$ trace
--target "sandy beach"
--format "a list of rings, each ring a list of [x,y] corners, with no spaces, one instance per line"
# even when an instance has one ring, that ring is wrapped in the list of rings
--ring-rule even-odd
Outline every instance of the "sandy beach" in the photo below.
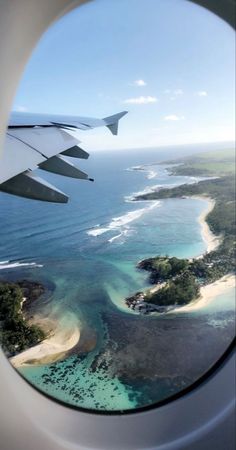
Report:
[[[146,292],[153,294],[159,290],[166,286],[167,283],[165,282],[157,284],[153,287],[151,288]]]
[[[187,305],[182,307],[178,307],[170,312],[172,313],[176,313],[189,312],[196,311],[206,306],[213,301],[216,296],[226,293],[230,289],[235,287],[236,283],[236,278],[232,273],[223,277],[215,282],[205,286],[201,287],[200,294],[199,298]]]
[[[202,237],[207,246],[206,252],[208,253],[215,250],[220,244],[222,239],[221,240],[221,236],[218,236],[214,235],[210,229],[208,223],[207,225],[206,219],[207,215],[214,209],[215,204],[215,200],[209,197],[205,196],[192,196],[188,198],[202,200],[207,200],[208,204],[206,209],[201,213],[198,219],[199,222],[201,226],[201,231]],[[202,258],[203,255],[201,255],[197,258]]]
[[[80,337],[80,330],[77,322],[73,318],[68,325],[55,322],[49,319],[41,319],[40,327],[44,326],[45,330],[50,331],[49,337],[36,346],[30,348],[11,358],[10,361],[15,368],[18,368],[24,365],[33,365],[48,364],[59,360],[63,358],[65,354],[78,344]]]

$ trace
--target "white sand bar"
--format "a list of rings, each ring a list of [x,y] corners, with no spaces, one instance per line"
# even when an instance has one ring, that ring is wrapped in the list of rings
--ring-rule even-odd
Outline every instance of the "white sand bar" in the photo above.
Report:
[[[15,356],[10,359],[10,361],[16,369],[24,365],[35,365],[46,364],[60,360],[66,353],[78,344],[80,337],[80,330],[78,324],[73,320],[71,324],[66,326],[59,323],[57,324],[53,334],[39,344],[26,350]]]

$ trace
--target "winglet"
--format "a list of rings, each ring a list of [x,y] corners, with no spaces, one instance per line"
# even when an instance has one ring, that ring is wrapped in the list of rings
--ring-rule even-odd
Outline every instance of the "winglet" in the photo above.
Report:
[[[105,123],[107,128],[110,130],[113,135],[117,135],[118,133],[118,123],[121,118],[129,112],[127,111],[123,111],[123,112],[116,114],[112,116],[107,117],[103,119]]]

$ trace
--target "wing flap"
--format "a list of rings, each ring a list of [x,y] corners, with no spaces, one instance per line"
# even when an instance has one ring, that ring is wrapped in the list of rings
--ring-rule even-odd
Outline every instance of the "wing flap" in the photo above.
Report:
[[[0,185],[0,190],[6,193],[12,194],[14,195],[32,199],[50,202],[59,203],[68,203],[68,196],[44,180],[36,176],[30,172],[26,172],[18,175],[5,182]]]
[[[60,153],[63,155],[76,158],[84,159],[88,159],[89,155],[87,152],[80,147],[78,146],[74,146]]]
[[[88,175],[75,166],[72,162],[68,161],[65,157],[59,155],[51,158],[47,160],[40,164],[39,168],[43,170],[65,176],[73,178],[82,179],[88,179]]]
[[[0,168],[0,184],[20,173],[24,172],[28,169],[32,170],[37,169],[38,165],[42,162],[46,160],[40,153],[36,152],[30,147],[23,142],[19,141],[16,141],[14,137],[7,135],[5,140],[3,156],[1,159]]]
[[[83,180],[89,180],[88,175],[82,171],[64,157],[56,154],[69,150],[74,155],[86,157],[90,156],[81,149],[75,150],[78,140],[73,137],[63,130],[55,127],[49,128],[29,128],[9,129],[6,137],[4,151],[0,166],[0,190],[5,192],[24,197],[40,200],[64,203],[68,201],[68,197],[59,190],[42,179],[34,176],[31,171],[40,168],[54,173]]]

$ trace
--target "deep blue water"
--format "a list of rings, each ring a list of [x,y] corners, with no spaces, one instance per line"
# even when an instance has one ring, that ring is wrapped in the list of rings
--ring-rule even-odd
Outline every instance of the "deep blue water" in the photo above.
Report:
[[[0,278],[27,279],[53,283],[55,289],[49,300],[37,305],[38,311],[56,318],[66,326],[77,320],[82,331],[82,347],[64,361],[38,367],[29,366],[21,369],[23,375],[42,390],[66,402],[86,408],[113,410],[131,409],[153,403],[169,396],[190,384],[213,364],[231,341],[234,292],[230,291],[199,313],[163,316],[138,316],[125,308],[124,297],[148,286],[147,274],[136,270],[136,263],[142,258],[166,254],[179,257],[189,257],[198,256],[206,250],[197,218],[207,206],[206,200],[180,199],[171,199],[158,202],[132,202],[133,193],[146,191],[153,187],[198,182],[197,178],[170,176],[165,165],[153,164],[195,151],[196,149],[171,149],[161,151],[145,149],[139,151],[105,152],[94,153],[89,160],[80,162],[79,166],[95,179],[95,183],[84,182],[51,175],[42,175],[71,197],[67,205],[47,204],[0,194],[1,224],[0,241]],[[209,344],[200,362],[197,355],[189,367],[189,357],[169,359],[165,356],[171,350],[177,354],[185,339],[195,349],[203,349],[202,342],[210,332]],[[143,170],[132,170],[136,166],[142,166]],[[149,356],[156,361],[149,365]],[[167,343],[161,342],[165,333]]]

